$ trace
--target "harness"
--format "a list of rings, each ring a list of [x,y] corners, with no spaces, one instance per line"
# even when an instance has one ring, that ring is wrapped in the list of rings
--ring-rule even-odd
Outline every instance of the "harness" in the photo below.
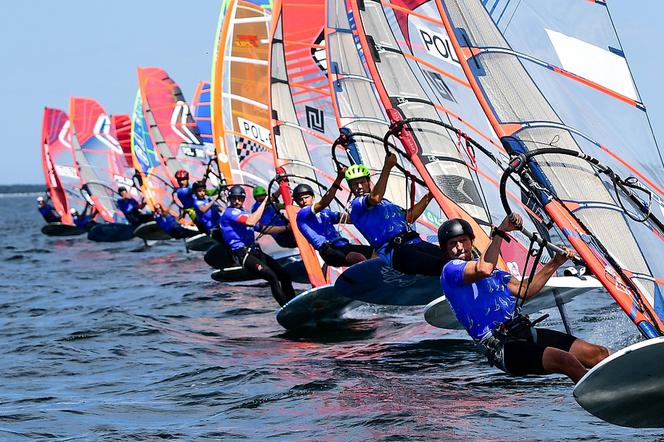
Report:
[[[504,370],[503,358],[504,356],[503,352],[505,344],[509,342],[535,342],[536,338],[534,326],[550,316],[546,314],[532,321],[529,319],[528,315],[517,313],[515,317],[501,324],[485,336],[480,342],[484,349],[490,366],[497,366]]]
[[[403,245],[407,244],[411,241],[417,238],[420,238],[419,234],[414,230],[408,229],[387,241],[387,243],[379,248],[383,250],[387,253],[399,248]]]
[[[231,253],[237,260],[240,265],[244,266],[246,259],[249,254],[259,255],[263,253],[260,247],[257,243],[255,243],[248,247],[244,247],[231,251]]]

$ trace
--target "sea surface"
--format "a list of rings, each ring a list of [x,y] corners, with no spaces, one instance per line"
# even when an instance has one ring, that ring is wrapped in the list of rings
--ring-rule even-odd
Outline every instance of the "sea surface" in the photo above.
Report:
[[[364,307],[351,313],[353,318],[336,326],[300,334],[286,333],[275,320],[276,304],[266,287],[229,286],[213,281],[200,253],[186,253],[180,241],[146,247],[138,240],[113,244],[92,243],[84,238],[54,239],[40,234],[42,224],[33,196],[4,195],[0,200],[0,355],[0,440],[329,440],[333,441],[386,440],[655,440],[664,438],[664,431],[632,430],[607,424],[585,412],[572,398],[572,383],[562,376],[514,378],[490,367],[464,334],[436,329],[424,323],[420,309]],[[594,292],[573,301],[567,308],[578,336],[618,349],[638,340],[634,327],[603,292]],[[562,328],[556,309],[545,325]]]

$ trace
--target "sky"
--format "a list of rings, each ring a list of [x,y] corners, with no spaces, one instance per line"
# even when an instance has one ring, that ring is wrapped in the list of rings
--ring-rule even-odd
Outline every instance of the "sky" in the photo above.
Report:
[[[137,87],[136,66],[156,66],[164,68],[181,87],[187,99],[191,100],[197,81],[210,79],[213,43],[221,0],[117,0],[110,2],[99,0],[24,0],[3,3],[0,18],[0,86],[5,104],[0,110],[0,131],[6,138],[0,142],[1,165],[0,184],[44,183],[40,153],[41,122],[44,105],[67,110],[69,97],[73,95],[94,98],[111,114],[130,114]],[[609,0],[609,7],[642,98],[647,108],[659,143],[664,149],[664,89],[662,82],[661,44],[664,40],[664,27],[660,24],[664,13],[664,0]]]

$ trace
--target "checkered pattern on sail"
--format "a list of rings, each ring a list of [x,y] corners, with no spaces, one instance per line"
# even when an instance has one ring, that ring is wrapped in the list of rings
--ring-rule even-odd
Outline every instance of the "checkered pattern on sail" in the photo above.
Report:
[[[265,147],[254,141],[252,139],[239,136],[236,136],[235,139],[236,148],[238,156],[238,159],[240,163],[252,154],[260,152],[266,152],[267,150]]]

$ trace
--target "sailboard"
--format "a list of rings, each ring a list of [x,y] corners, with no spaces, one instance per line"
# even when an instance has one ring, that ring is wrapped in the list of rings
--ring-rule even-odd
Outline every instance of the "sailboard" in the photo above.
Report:
[[[78,227],[74,225],[57,222],[53,222],[45,225],[41,228],[41,232],[46,235],[49,236],[65,237],[70,236],[77,236],[86,233],[86,230]]]
[[[42,160],[42,167],[49,197],[54,208],[61,216],[62,223],[50,227],[44,226],[43,233],[50,235],[57,235],[68,230],[72,234],[81,234],[80,229],[72,230],[65,227],[74,225],[69,209],[74,208],[81,212],[86,204],[79,192],[81,181],[74,158],[71,142],[71,126],[67,115],[63,110],[45,107],[44,112],[42,130],[42,144],[41,148]]]
[[[480,1],[435,3],[443,19],[448,36],[471,87],[503,145],[515,162],[509,172],[529,187],[537,204],[559,228],[593,273],[646,338],[663,335],[664,299],[661,294],[664,273],[662,215],[664,169],[661,153],[654,139],[646,111],[635,85],[605,2],[579,2],[565,0],[553,3],[525,1],[495,9]]]
[[[590,370],[577,384],[574,389],[574,397],[584,409],[603,420],[616,425],[641,428],[664,428],[664,377],[660,375],[664,369],[664,336],[640,342],[627,347],[611,355]]]
[[[210,97],[210,102],[213,119],[212,131],[219,169],[224,172],[228,183],[245,186],[248,190],[256,186],[267,188],[275,173],[269,127],[270,122],[267,102],[268,76],[268,40],[271,14],[268,2],[234,0],[223,3],[215,45]],[[297,250],[280,246],[270,234],[259,234],[256,240],[264,252],[272,256],[280,256],[284,254],[297,255]],[[247,197],[244,208],[249,209],[254,201]],[[283,217],[277,209],[276,217]]]
[[[330,267],[323,268],[323,263],[317,253],[298,230],[296,220],[297,209],[291,198],[291,188],[300,183],[307,183],[321,196],[336,177],[334,164],[330,159],[330,147],[339,135],[328,80],[324,33],[325,21],[325,1],[310,0],[302,3],[292,4],[288,2],[275,3],[273,11],[269,55],[270,80],[269,85],[269,111],[274,160],[274,166],[279,174],[285,178],[278,183],[291,227],[294,233],[301,256],[313,288],[300,294],[280,309],[276,319],[286,316],[288,311],[310,310],[311,302],[318,294],[326,298],[334,294],[333,282],[342,270]],[[348,197],[348,189],[342,188],[337,195],[337,200],[331,206],[331,210],[344,211],[343,200]],[[344,226],[342,233],[352,241],[359,242],[358,233]],[[340,305],[338,311],[326,310],[326,315],[333,316],[344,313]],[[311,311],[311,319],[323,317]]]

